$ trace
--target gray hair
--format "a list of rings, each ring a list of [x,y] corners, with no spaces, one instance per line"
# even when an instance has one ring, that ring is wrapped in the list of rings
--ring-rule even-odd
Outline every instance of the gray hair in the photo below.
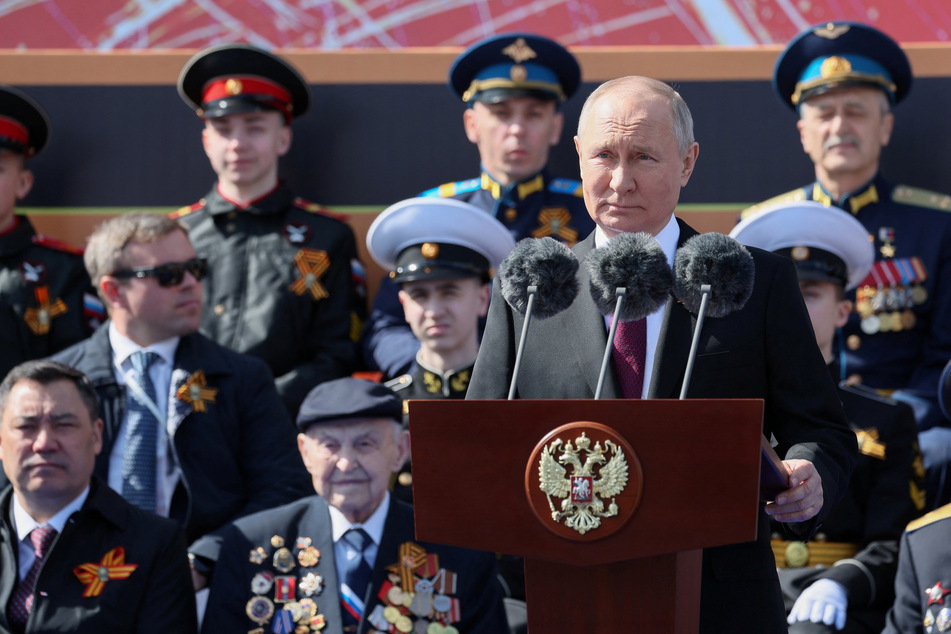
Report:
[[[94,285],[98,289],[101,278],[106,275],[110,275],[126,267],[124,249],[130,242],[143,243],[155,242],[175,231],[180,231],[187,234],[184,228],[176,221],[163,214],[140,212],[128,212],[114,217],[101,223],[90,236],[84,255],[85,266]]]
[[[673,132],[677,140],[679,150],[683,155],[694,141],[693,119],[687,104],[679,93],[666,83],[651,78],[636,76],[628,76],[607,81],[596,88],[588,97],[583,105],[579,120],[577,134],[580,138],[583,134],[585,123],[592,107],[601,98],[613,92],[623,92],[632,97],[636,97],[651,94],[661,97],[671,106],[673,125]]]

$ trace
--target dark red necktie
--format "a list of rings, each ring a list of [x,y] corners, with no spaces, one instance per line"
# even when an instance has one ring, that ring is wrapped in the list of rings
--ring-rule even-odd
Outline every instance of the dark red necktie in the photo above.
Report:
[[[646,319],[642,319],[636,321],[620,322],[616,329],[612,359],[623,397],[631,399],[641,398],[644,378],[644,369],[646,350]]]
[[[44,561],[46,555],[56,536],[57,532],[54,528],[47,526],[33,528],[30,534],[30,538],[34,547],[35,559],[30,569],[11,597],[9,611],[11,622],[20,626],[21,632],[27,621],[34,602],[34,589],[40,569]]]

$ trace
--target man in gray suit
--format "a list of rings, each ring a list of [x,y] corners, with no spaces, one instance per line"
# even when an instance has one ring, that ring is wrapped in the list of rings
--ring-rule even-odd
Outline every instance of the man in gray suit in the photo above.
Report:
[[[856,458],[855,436],[848,429],[831,380],[819,354],[791,261],[751,248],[756,275],[746,306],[723,318],[707,320],[688,396],[695,398],[762,398],[766,401],[764,433],[775,436],[789,472],[789,488],[764,508],[756,541],[704,550],[700,612],[702,631],[784,631],[786,627],[783,602],[770,546],[767,514],[786,525],[792,533],[807,538],[845,490]],[[663,83],[643,77],[628,77],[607,82],[590,95],[580,115],[577,143],[586,206],[598,228],[573,249],[579,260],[620,234],[645,232],[657,239],[671,265],[677,249],[697,232],[673,216],[681,188],[687,185],[699,155],[690,112],[680,95]],[[592,398],[607,338],[605,320],[587,291],[591,277],[583,264],[577,274],[581,292],[567,311],[531,325],[516,389],[520,398]],[[676,398],[682,384],[694,317],[670,295],[663,307],[645,318],[640,335],[644,343],[639,362],[626,370],[640,378],[635,388],[623,388],[616,369],[608,379],[603,396],[616,399],[627,392],[631,397]],[[507,395],[522,318],[508,306],[496,285],[484,337],[467,398],[503,398]]]

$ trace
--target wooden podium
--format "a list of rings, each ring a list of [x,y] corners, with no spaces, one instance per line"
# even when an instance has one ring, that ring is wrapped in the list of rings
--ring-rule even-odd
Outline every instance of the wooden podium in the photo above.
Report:
[[[409,402],[416,534],[421,540],[522,556],[525,560],[529,634],[577,631],[697,632],[699,625],[701,548],[755,540],[758,516],[763,404],[761,400],[537,400],[489,401],[417,400]],[[577,491],[582,498],[617,473],[619,449],[624,456],[627,480],[623,492],[601,498],[601,510],[610,512],[612,499],[618,508],[616,516],[596,518],[600,524],[592,529],[590,513],[576,522],[587,528],[583,534],[565,524],[578,513],[554,521],[552,514],[571,508]],[[539,466],[544,460],[549,475],[543,492]],[[572,478],[591,464],[593,477]],[[601,454],[591,451],[600,442]]]

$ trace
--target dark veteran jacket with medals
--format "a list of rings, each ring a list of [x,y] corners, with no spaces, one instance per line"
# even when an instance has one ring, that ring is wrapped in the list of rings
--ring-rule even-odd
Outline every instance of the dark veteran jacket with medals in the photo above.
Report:
[[[756,265],[753,293],[744,308],[725,317],[706,320],[688,394],[688,398],[765,398],[764,433],[779,440],[778,454],[783,458],[811,460],[821,477],[825,503],[818,516],[805,523],[785,525],[797,534],[808,536],[843,494],[856,459],[855,435],[847,426],[835,389],[818,349],[790,260],[756,249],[749,249]],[[518,398],[593,398],[607,337],[604,319],[589,293],[590,276],[583,259],[595,247],[594,233],[572,249],[582,263],[578,270],[579,292],[573,304],[563,313],[532,323],[525,346],[517,387]],[[762,632],[785,631],[784,608],[771,547],[768,517],[761,512],[756,541],[704,550],[701,595],[701,630],[711,632]],[[488,320],[467,399],[506,399],[523,318],[511,310],[495,284]],[[667,301],[648,394],[650,398],[678,398],[696,319],[671,294]],[[621,391],[612,367],[602,398],[620,398]],[[697,233],[680,220],[680,245]]]
[[[276,623],[283,618],[325,634],[341,634],[343,629],[330,514],[326,502],[318,496],[311,496],[279,508],[267,510],[237,521],[226,530],[212,583],[202,631],[207,634],[245,632],[261,626],[266,631],[281,631]],[[451,625],[463,634],[501,634],[508,631],[492,554],[414,541],[413,507],[391,498],[382,537],[365,600],[366,608],[358,632],[387,631],[391,626],[384,622],[373,625],[381,616],[382,608],[391,607],[387,595],[394,585],[402,587],[405,582],[387,568],[399,563],[403,554],[402,547],[411,541],[419,547],[414,555],[418,564],[425,550],[427,566],[406,577],[411,580],[427,579],[432,587],[433,601],[440,594],[452,604]],[[441,616],[418,616],[405,606],[400,612],[414,628],[445,620]],[[282,547],[290,551],[280,567],[275,567],[275,555]],[[282,613],[287,611],[298,614],[302,603],[304,612],[297,622]],[[277,582],[280,576],[291,577],[295,583]],[[291,595],[278,590],[292,586]]]
[[[787,601],[794,602],[804,588],[824,577],[841,583],[848,592],[848,624],[864,631],[880,631],[885,624],[885,614],[894,601],[894,582],[898,559],[899,540],[907,524],[921,514],[925,504],[923,467],[917,441],[917,429],[911,409],[906,404],[882,398],[869,388],[839,383],[838,392],[850,424],[858,440],[859,456],[846,493],[821,526],[817,536],[827,541],[854,544],[855,554],[824,567],[780,568],[779,575]],[[835,375],[837,364],[830,366]]]
[[[451,198],[471,204],[492,214],[510,231],[516,241],[529,237],[553,237],[571,246],[595,228],[584,204],[580,181],[550,177],[545,170],[507,188],[503,187],[485,171],[477,178],[442,185],[422,193],[421,196]],[[419,346],[404,318],[402,307],[398,300],[398,288],[388,278],[384,278],[374,301],[373,309],[364,331],[363,352],[367,362],[383,371],[386,377],[394,377],[408,371]]]
[[[73,633],[96,634],[119,632],[132,634],[197,632],[194,594],[182,530],[176,523],[141,510],[127,503],[104,483],[93,478],[89,494],[82,508],[71,515],[50,550],[37,578],[34,605],[25,630],[27,634]],[[0,632],[12,632],[7,611],[9,601],[18,584],[18,538],[12,519],[12,487],[8,486],[0,495],[0,563],[0,600],[4,609],[0,615]],[[117,548],[122,548],[123,564],[137,566],[126,578],[113,578],[96,588],[81,580],[73,570],[86,564],[100,565],[105,556]],[[110,561],[119,564],[114,555]]]
[[[916,414],[921,429],[944,423],[935,402],[940,374],[951,356],[951,215],[951,197],[889,182],[879,174],[868,185],[834,202],[817,182],[777,197],[744,211],[740,216],[745,217],[770,204],[798,200],[814,200],[854,215],[866,228],[875,247],[876,261],[873,270],[851,295],[855,300],[855,308],[843,330],[846,360],[845,375],[858,375],[863,384],[875,388],[905,391],[933,405],[927,414]]]
[[[204,547],[192,543],[237,517],[294,500],[312,489],[296,447],[296,432],[275,391],[270,372],[261,360],[226,349],[198,333],[181,337],[176,351],[168,400],[170,454],[181,470],[182,478],[171,499],[170,516],[182,522],[191,551],[205,556]],[[89,339],[56,355],[54,359],[84,372],[97,391],[103,424],[103,449],[97,457],[95,473],[108,482],[109,458],[124,418],[128,400],[126,387],[116,381],[107,323]]]
[[[319,206],[297,197],[287,186],[279,185],[274,191],[243,209],[220,195],[216,187],[200,202],[171,215],[187,227],[190,239],[198,255],[209,259],[210,273],[203,283],[205,296],[201,332],[228,348],[263,359],[271,369],[279,392],[293,419],[308,390],[322,382],[351,374],[358,354],[354,343],[366,314],[366,303],[353,233],[349,226]]]
[[[104,318],[102,305],[96,297],[84,266],[81,251],[37,234],[28,218],[18,215],[15,226],[0,236],[0,376],[4,376],[16,365],[24,361],[46,357],[87,337]]]
[[[895,581],[895,603],[888,613],[887,622],[882,634],[920,634],[951,631],[951,527],[951,505],[946,505],[911,523],[901,538],[898,569]]]

